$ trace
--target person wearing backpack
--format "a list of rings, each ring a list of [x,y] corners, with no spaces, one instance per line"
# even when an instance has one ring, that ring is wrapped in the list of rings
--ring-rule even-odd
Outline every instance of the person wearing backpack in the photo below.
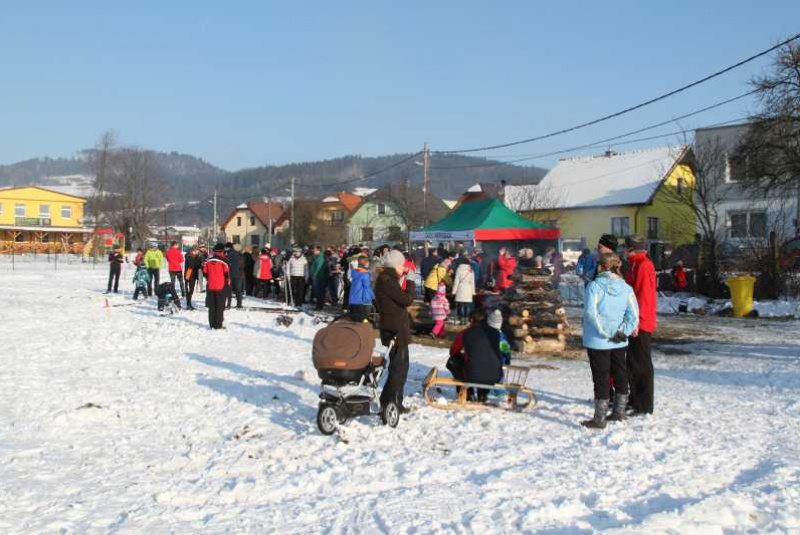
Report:
[[[583,344],[587,349],[594,387],[594,418],[581,422],[584,427],[600,429],[605,428],[609,406],[610,390],[610,376],[614,378],[615,394],[613,411],[608,420],[624,421],[628,395],[628,378],[626,366],[626,351],[628,344],[628,337],[637,329],[639,322],[639,309],[634,291],[621,276],[622,262],[615,253],[602,253],[598,261],[598,274],[586,287],[584,295],[583,336]]]

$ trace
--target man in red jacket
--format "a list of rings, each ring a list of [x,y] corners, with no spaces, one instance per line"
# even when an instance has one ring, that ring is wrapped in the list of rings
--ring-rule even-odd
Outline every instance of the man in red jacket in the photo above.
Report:
[[[633,289],[637,299],[639,310],[639,325],[629,340],[626,362],[630,387],[629,402],[635,414],[652,414],[654,394],[654,370],[651,355],[651,338],[657,324],[656,312],[657,304],[656,272],[653,263],[647,256],[645,240],[639,236],[626,237],[626,252],[629,264],[626,281]]]
[[[213,249],[213,256],[207,259],[204,263],[202,269],[207,281],[206,290],[207,288],[206,303],[209,314],[209,324],[212,329],[223,329],[224,314],[226,295],[226,289],[230,283],[230,271],[224,255],[224,245],[218,242]]]
[[[172,241],[169,249],[166,254],[166,258],[168,265],[168,271],[170,276],[170,280],[174,288],[176,279],[179,281],[182,297],[186,296],[186,290],[183,277],[183,270],[184,256],[177,242]]]
[[[502,292],[510,289],[513,284],[511,277],[517,267],[517,259],[504,247],[500,249],[497,264],[498,270],[496,283],[497,289]]]

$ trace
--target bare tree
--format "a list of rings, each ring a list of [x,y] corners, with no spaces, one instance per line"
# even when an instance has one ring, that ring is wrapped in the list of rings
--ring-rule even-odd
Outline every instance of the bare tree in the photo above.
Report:
[[[672,204],[675,209],[676,215],[688,209],[696,221],[699,236],[698,265],[699,283],[703,292],[715,297],[721,295],[722,287],[720,276],[721,247],[725,238],[725,215],[721,205],[725,199],[728,187],[725,183],[723,174],[725,169],[726,152],[717,138],[695,143],[694,149],[687,154],[686,161],[693,170],[693,183],[664,184],[661,191],[666,202]]]
[[[115,133],[109,130],[103,133],[100,138],[94,149],[85,151],[89,167],[94,174],[94,181],[95,193],[90,203],[93,217],[95,222],[95,227],[99,226],[102,220],[105,200],[105,195],[107,194],[109,177],[110,176],[117,144],[117,138]]]
[[[560,214],[559,208],[563,206],[566,195],[564,190],[555,188],[552,184],[541,184],[537,185],[506,186],[504,198],[506,206],[515,211],[523,213],[533,221],[541,221],[559,218]],[[542,212],[546,213],[547,217],[542,217]]]
[[[149,227],[153,220],[156,210],[163,202],[166,189],[166,184],[158,174],[152,152],[136,148],[124,148],[118,150],[113,171],[108,176],[109,193],[115,210],[110,211],[110,218],[114,226],[127,234],[128,238],[142,244],[149,236]]]
[[[779,50],[773,64],[771,73],[751,81],[760,99],[761,109],[753,118],[753,122],[732,160],[732,165],[741,169],[741,180],[752,192],[765,193],[792,194],[800,200],[800,44],[790,43]],[[800,225],[800,202],[798,202],[796,215],[797,225]]]

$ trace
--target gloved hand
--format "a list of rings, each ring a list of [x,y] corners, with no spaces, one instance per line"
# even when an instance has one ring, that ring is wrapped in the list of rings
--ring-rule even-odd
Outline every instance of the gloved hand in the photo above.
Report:
[[[628,337],[621,331],[617,331],[613,337],[612,337],[608,339],[613,343],[622,343],[627,341]]]

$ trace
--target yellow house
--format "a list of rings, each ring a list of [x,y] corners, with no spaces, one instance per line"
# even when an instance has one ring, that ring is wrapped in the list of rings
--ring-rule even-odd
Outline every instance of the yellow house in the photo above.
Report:
[[[693,241],[696,227],[695,214],[677,194],[693,187],[694,177],[689,161],[689,148],[684,146],[672,146],[622,153],[608,151],[602,155],[561,160],[536,186],[507,186],[505,194],[506,204],[530,218],[561,228],[562,238],[575,246],[594,248],[602,234],[611,233],[620,238],[634,234],[646,237],[652,255],[664,247],[675,246]]]
[[[33,244],[56,243],[59,250],[67,250],[71,244],[82,243],[91,230],[82,226],[81,221],[84,215],[84,206],[87,199],[36,186],[25,186],[0,189],[0,242],[4,251],[11,243],[20,244],[17,249],[26,250],[21,244]]]

